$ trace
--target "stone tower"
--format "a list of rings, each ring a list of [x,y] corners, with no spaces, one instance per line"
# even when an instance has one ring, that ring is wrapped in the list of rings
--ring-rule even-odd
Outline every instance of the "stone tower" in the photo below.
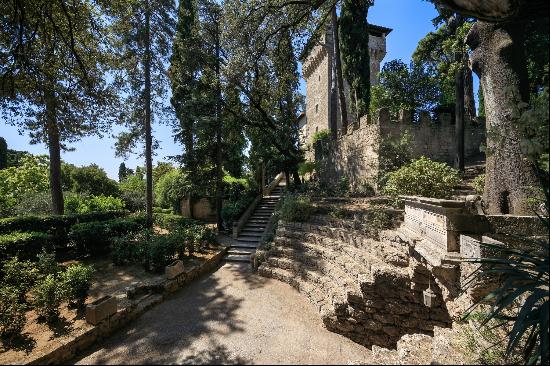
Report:
[[[324,33],[317,37],[312,38],[306,49],[310,52],[302,56],[302,73],[306,83],[306,105],[305,116],[301,116],[299,122],[301,141],[304,145],[310,143],[312,137],[315,132],[330,128],[332,119],[336,118],[335,126],[340,129],[341,124],[335,77],[334,63],[333,40],[331,27],[327,26]],[[386,54],[386,36],[393,30],[388,28],[375,25],[369,25],[369,43],[370,57],[371,85],[375,85],[378,81],[381,62]],[[345,93],[349,96],[349,85],[345,80],[344,85]],[[348,116],[352,118],[348,104]]]

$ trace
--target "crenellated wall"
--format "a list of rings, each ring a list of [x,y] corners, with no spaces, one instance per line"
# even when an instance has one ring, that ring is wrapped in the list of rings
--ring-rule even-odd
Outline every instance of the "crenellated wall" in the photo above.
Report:
[[[404,133],[408,133],[410,137],[413,158],[425,156],[433,160],[444,162],[453,165],[455,157],[455,126],[449,113],[441,113],[434,121],[428,112],[420,111],[418,115],[417,122],[413,122],[413,112],[405,110],[400,111],[398,121],[392,120],[388,109],[380,109],[376,116],[364,116],[360,121],[349,128],[348,133],[330,141],[319,143],[305,156],[309,159],[318,161],[321,166],[319,179],[327,183],[335,182],[344,177],[348,178],[353,189],[356,189],[367,183],[376,189],[381,157],[389,152],[380,150],[382,139],[399,139]],[[469,120],[465,124],[465,159],[474,159],[482,154],[479,147],[484,143],[486,134],[484,120],[473,123]]]

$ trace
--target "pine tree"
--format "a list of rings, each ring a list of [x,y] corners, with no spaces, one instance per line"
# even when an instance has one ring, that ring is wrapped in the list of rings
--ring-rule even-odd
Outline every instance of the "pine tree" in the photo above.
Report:
[[[121,116],[121,120],[127,127],[129,131],[121,133],[116,144],[117,155],[123,156],[131,152],[139,142],[144,142],[145,147],[144,151],[146,174],[146,212],[148,220],[152,222],[153,191],[152,168],[152,158],[154,147],[152,132],[152,125],[155,120],[160,120],[166,110],[163,101],[166,91],[167,78],[165,64],[170,53],[170,42],[173,36],[174,26],[175,5],[173,0],[137,0],[133,2],[123,1],[112,6],[112,16],[114,20],[114,33],[118,35],[117,43],[121,52],[118,56],[121,61],[119,65],[120,69],[124,71],[124,77],[120,79],[121,85],[121,92],[125,94],[124,104],[126,109]]]

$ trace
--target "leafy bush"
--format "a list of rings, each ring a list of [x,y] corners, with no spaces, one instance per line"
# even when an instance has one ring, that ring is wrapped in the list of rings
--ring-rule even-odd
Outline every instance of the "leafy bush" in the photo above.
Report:
[[[477,194],[482,195],[484,191],[485,181],[485,174],[481,174],[477,176],[476,176],[472,182],[472,185],[475,190]]]
[[[181,227],[186,227],[192,225],[197,225],[201,223],[195,219],[185,218],[181,216],[173,214],[153,214],[153,223],[157,226],[163,229],[170,231],[174,230]]]
[[[223,178],[223,184],[224,196],[231,202],[235,202],[246,198],[255,197],[258,195],[259,188],[257,183],[253,180],[245,178],[236,178],[226,173]]]
[[[64,298],[64,291],[62,285],[55,276],[50,274],[36,284],[33,290],[34,299],[33,304],[39,316],[50,322],[56,320],[59,316],[59,307]]]
[[[20,261],[17,257],[4,261],[2,268],[2,285],[10,287],[13,290],[18,292],[18,300],[23,303],[25,300],[25,295],[34,285],[38,277],[38,270],[34,263],[27,261]]]
[[[330,130],[328,129],[324,129],[320,131],[314,133],[312,137],[312,144],[316,144],[319,142],[325,142],[329,140],[331,138],[332,134]]]
[[[278,209],[278,215],[281,220],[292,222],[303,222],[307,221],[313,212],[313,208],[311,204],[310,200],[307,196],[291,195],[286,195],[283,199]]]
[[[174,169],[160,177],[155,187],[155,203],[159,206],[165,208],[171,208],[175,211],[179,211],[180,201],[189,193],[191,186],[186,174],[179,169]]]
[[[148,236],[145,242],[141,242],[143,258],[142,259],[142,263],[146,269],[158,272],[162,271],[166,265],[170,264],[177,250],[177,244],[170,236],[153,234]]]
[[[18,335],[22,332],[26,321],[25,312],[25,306],[19,302],[19,291],[15,288],[7,286],[2,286],[0,289],[0,337],[6,339],[10,339]]]
[[[24,233],[18,232],[12,232],[14,233],[0,235],[0,261],[4,260],[10,257],[18,257],[25,260],[34,260],[37,254],[39,254],[43,248],[48,248],[49,250],[53,250],[52,236],[45,233],[37,232],[28,232]]]
[[[128,210],[132,212],[141,211],[145,211],[146,193],[146,183],[142,175],[136,173],[136,175],[131,175],[122,181],[119,185],[121,191],[121,195],[123,199]]]
[[[113,238],[111,242],[111,258],[115,265],[123,265],[135,262],[138,258],[138,251],[139,249],[138,242],[136,239],[136,234],[132,233],[127,235]]]
[[[174,214],[174,210],[172,209],[167,209],[155,206],[154,208],[153,206],[153,213],[159,214]]]
[[[95,212],[95,213],[60,215],[38,216],[29,216],[13,217],[0,219],[0,234],[5,234],[17,231],[24,232],[29,232],[34,231],[48,233],[57,236],[66,234],[73,224],[94,221],[102,221],[117,218],[126,214],[122,212]]]
[[[135,217],[121,218],[112,220],[82,223],[73,226],[69,235],[71,243],[76,250],[78,255],[91,255],[93,256],[106,254],[108,251],[113,238],[137,232],[143,229],[147,226],[147,220],[145,216],[137,216]]]
[[[80,307],[83,306],[88,294],[91,283],[92,277],[94,271],[93,267],[81,264],[72,264],[60,275],[61,284],[64,294],[64,298],[77,305]]]
[[[122,211],[125,209],[125,205],[122,199],[117,197],[100,195],[98,196],[91,196],[87,197],[74,195],[69,197],[65,200],[65,209],[67,213],[77,213],[82,214],[96,212],[101,212]]]
[[[380,186],[384,186],[388,177],[388,174],[411,162],[412,154],[411,136],[409,132],[405,132],[397,138],[385,138],[381,139],[378,154],[380,158],[378,177],[378,182]]]
[[[57,262],[55,258],[55,253],[49,253],[43,249],[42,252],[37,255],[38,260],[36,264],[36,268],[38,269],[39,275],[43,277],[49,275],[49,274],[56,275],[61,269]]]
[[[402,167],[395,172],[389,173],[387,183],[384,189],[385,193],[392,196],[407,195],[412,195],[439,198],[447,198],[451,196],[453,187],[460,183],[460,176],[458,170],[451,168],[447,164],[435,162],[425,157],[422,157]]]
[[[231,230],[235,221],[238,221],[242,215],[252,203],[255,198],[248,196],[249,197],[244,197],[236,201],[228,203],[222,207],[221,215],[223,223],[223,227],[227,230]]]
[[[32,215],[46,215],[52,213],[51,192],[34,192],[23,195],[15,207],[13,212],[15,216]]]
[[[298,173],[302,179],[303,180],[305,175],[308,174],[310,175],[314,173],[317,168],[317,166],[316,162],[308,161],[297,164],[299,165],[298,166]]]

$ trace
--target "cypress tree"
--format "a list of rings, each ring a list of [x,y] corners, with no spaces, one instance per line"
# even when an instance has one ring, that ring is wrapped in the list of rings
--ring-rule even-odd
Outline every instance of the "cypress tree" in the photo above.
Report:
[[[2,137],[0,137],[0,169],[5,169],[7,166],[7,145],[6,140]]]
[[[342,66],[345,77],[350,85],[351,93],[351,108],[356,113],[357,120],[368,111],[368,107],[370,102],[370,72],[369,35],[367,17],[369,7],[373,4],[373,0],[343,0],[339,22],[342,59]]]

